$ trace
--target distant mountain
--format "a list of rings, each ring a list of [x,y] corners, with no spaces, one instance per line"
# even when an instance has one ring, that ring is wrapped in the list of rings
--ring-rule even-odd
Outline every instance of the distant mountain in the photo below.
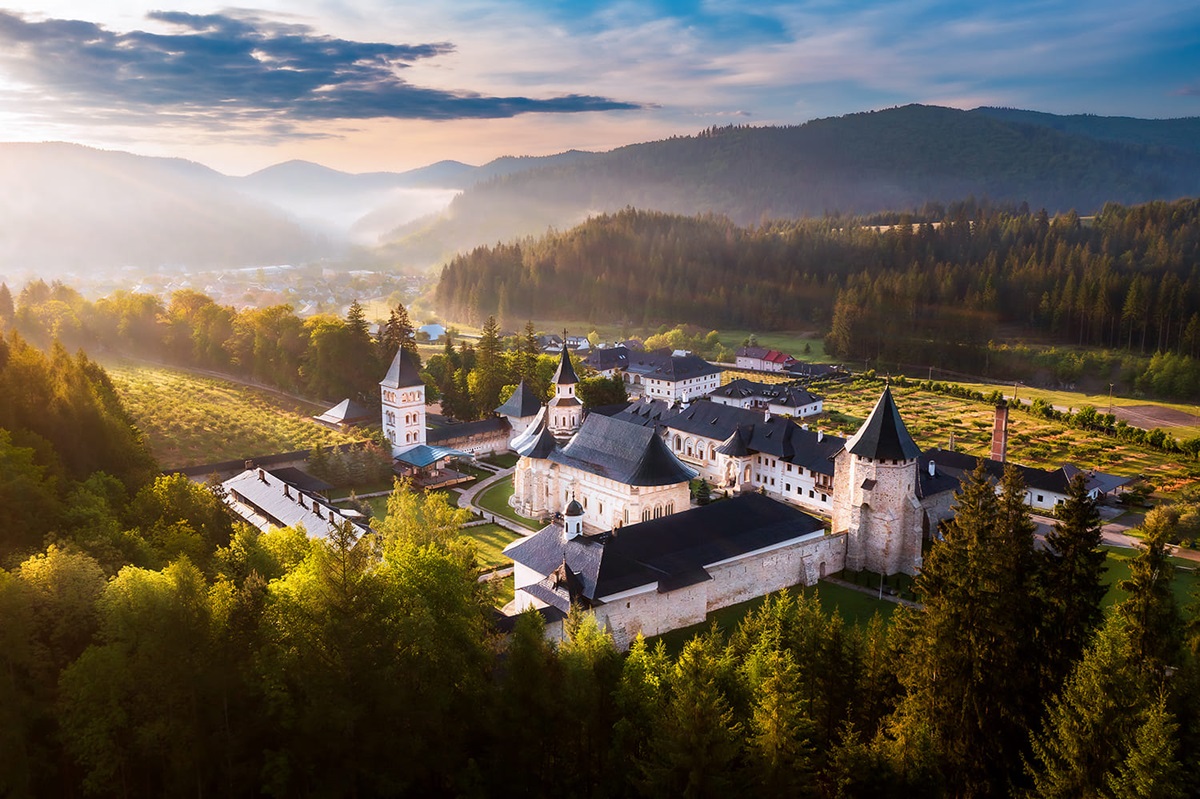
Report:
[[[588,216],[629,206],[683,214],[718,213],[744,225],[766,218],[792,218],[836,212],[856,214],[908,209],[975,196],[1057,210],[1097,211],[1108,200],[1127,204],[1200,194],[1200,119],[1152,120],[1082,116],[1070,117],[991,108],[966,111],[930,106],[909,106],[818,120],[794,127],[736,127],[708,130],[696,136],[639,144],[499,176],[467,189],[440,215],[396,228],[380,251],[381,258],[415,264],[434,264],[471,247],[574,225]]]
[[[180,159],[152,158],[61,143],[0,143],[0,272],[42,269],[52,278],[57,272],[123,266],[156,267],[165,265],[236,266],[305,261],[337,252],[335,244],[299,226],[278,209],[259,203],[237,192],[226,177],[202,165]]]

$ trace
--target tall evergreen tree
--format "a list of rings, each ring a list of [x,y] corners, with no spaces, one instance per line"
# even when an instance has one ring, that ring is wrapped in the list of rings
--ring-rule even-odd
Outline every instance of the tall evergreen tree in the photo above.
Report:
[[[1036,608],[1032,569],[1032,525],[1021,501],[1024,491],[1015,469],[1006,472],[1002,496],[998,497],[981,463],[964,485],[943,541],[934,545],[915,584],[925,608],[917,617],[899,673],[905,692],[888,733],[897,740],[912,736],[912,727],[928,727],[942,763],[950,793],[961,796],[1004,795],[1017,775],[1034,712],[1038,686],[1036,637],[1031,634],[1030,619]]]
[[[814,725],[802,710],[800,672],[791,653],[784,650],[771,653],[767,658],[767,673],[755,689],[753,707],[747,732],[748,778],[762,796],[810,797],[815,795],[813,768],[814,751],[812,743]]]
[[[1089,496],[1084,475],[1078,474],[1070,482],[1066,499],[1056,509],[1057,520],[1045,540],[1046,545],[1041,554],[1041,585],[1047,634],[1045,640],[1046,690],[1055,691],[1079,657],[1103,618],[1101,603],[1108,587],[1103,583],[1106,555],[1099,547],[1101,540],[1100,516],[1095,501]]]
[[[1101,795],[1113,770],[1130,746],[1142,709],[1148,704],[1149,688],[1140,675],[1127,621],[1120,614],[1112,613],[1091,642],[1060,693],[1049,698],[1041,730],[1032,739],[1032,756],[1028,769],[1033,781],[1032,798],[1061,799]]]
[[[415,330],[405,307],[401,302],[390,311],[388,320],[381,328],[379,334],[379,347],[382,358],[389,362],[400,348],[404,348],[420,362],[419,354],[414,334]]]
[[[1187,795],[1185,774],[1178,757],[1178,748],[1175,736],[1178,727],[1167,710],[1165,699],[1160,696],[1145,712],[1143,721],[1136,733],[1132,746],[1124,760],[1107,779],[1109,795],[1113,799],[1184,799]]]
[[[710,636],[694,638],[685,645],[671,673],[671,695],[661,716],[656,721],[647,759],[642,763],[643,785],[646,793],[653,796],[727,797],[735,782],[734,763],[740,752],[742,730],[726,697],[719,686],[720,643]]]
[[[1148,537],[1144,539],[1145,548],[1130,562],[1130,577],[1117,585],[1130,596],[1117,606],[1117,611],[1129,624],[1129,635],[1139,663],[1147,674],[1161,678],[1168,667],[1176,666],[1182,645],[1183,625],[1171,586],[1174,570],[1166,552],[1165,529],[1147,529]]]
[[[501,388],[508,382],[507,367],[499,334],[499,326],[495,317],[489,316],[483,326],[481,337],[476,348],[476,366],[471,378],[471,399],[478,417],[489,415],[500,404],[499,397]]]
[[[13,299],[10,291],[6,283],[0,283],[0,324],[7,325],[11,325],[15,318],[15,311]]]

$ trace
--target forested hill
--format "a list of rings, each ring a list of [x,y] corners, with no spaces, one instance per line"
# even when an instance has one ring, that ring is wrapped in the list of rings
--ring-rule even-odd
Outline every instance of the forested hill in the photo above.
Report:
[[[985,343],[997,336],[1001,324],[1020,326],[1044,339],[1196,358],[1200,346],[1200,200],[1128,206],[1107,205],[1088,225],[1073,213],[1050,219],[1043,213],[1004,212],[967,205],[953,207],[940,226],[903,224],[888,230],[856,226],[846,219],[807,220],[747,228],[720,217],[685,217],[630,210],[599,217],[569,231],[522,242],[477,249],[452,261],[443,271],[435,296],[450,318],[480,319],[496,313],[506,325],[526,318],[628,321],[636,324],[681,323],[760,330],[831,327],[829,346],[842,358],[982,369]]]
[[[1159,120],[1095,117],[1065,117],[997,109],[960,110],[912,105],[888,110],[817,120],[795,127],[723,128],[693,136],[628,146],[571,163],[525,171],[486,182],[464,192],[443,215],[398,229],[383,252],[408,263],[431,262],[461,249],[576,224],[590,214],[633,207],[685,214],[715,212],[747,225],[765,219],[917,208],[930,201],[945,203],[970,196],[1028,204],[1035,209],[1092,213],[1109,201],[1135,203],[1200,194],[1200,119]]]

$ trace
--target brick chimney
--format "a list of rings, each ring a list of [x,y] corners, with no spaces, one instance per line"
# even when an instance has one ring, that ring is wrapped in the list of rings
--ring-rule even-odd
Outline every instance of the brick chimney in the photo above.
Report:
[[[1007,438],[1008,428],[1008,405],[1006,400],[1002,399],[997,404],[995,410],[995,418],[990,457],[991,459],[1002,463],[1006,461]]]

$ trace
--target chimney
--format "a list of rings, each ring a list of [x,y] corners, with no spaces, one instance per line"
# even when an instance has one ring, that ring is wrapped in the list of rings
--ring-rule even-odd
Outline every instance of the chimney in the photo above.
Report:
[[[824,434],[823,430],[819,429],[817,431],[817,439],[818,443],[822,442],[823,440]]]
[[[764,422],[770,422],[771,420],[771,414],[769,410],[769,409],[765,410],[764,411]]]
[[[250,470],[254,468],[254,461],[250,459],[244,461],[244,465],[246,470]]]
[[[936,469],[935,462],[931,459],[928,464],[928,473],[930,477],[936,476]]]
[[[1003,463],[1006,459],[1008,416],[1008,406],[1006,401],[1002,399],[997,403],[995,410],[995,418],[990,457],[995,461]]]
[[[284,496],[289,499],[291,498],[290,488],[287,483],[283,483]]]
[[[265,484],[267,482],[264,470],[260,468],[258,471],[258,479]]]

